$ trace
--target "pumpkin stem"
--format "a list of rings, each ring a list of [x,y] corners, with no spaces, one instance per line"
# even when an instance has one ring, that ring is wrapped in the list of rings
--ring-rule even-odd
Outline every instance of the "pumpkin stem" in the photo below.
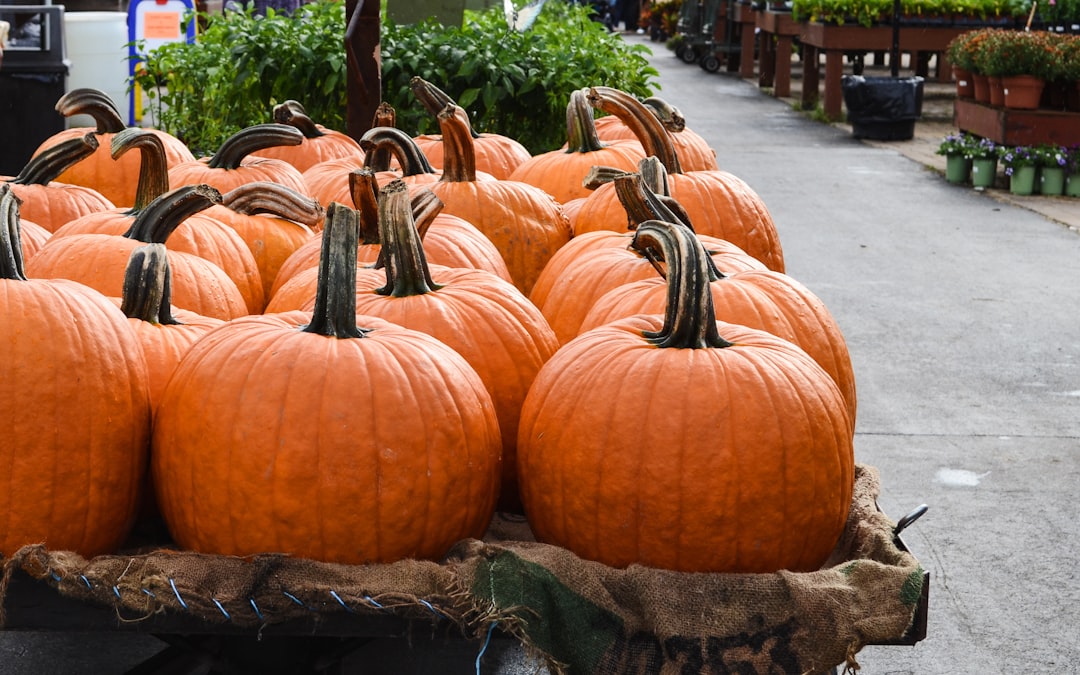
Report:
[[[21,240],[21,228],[19,212],[21,201],[9,184],[3,182],[0,186],[0,279],[17,280],[26,281],[24,269]]]
[[[165,243],[169,235],[187,218],[208,208],[213,205],[221,203],[222,197],[219,191],[205,184],[183,186],[163,194],[137,214],[130,228],[123,236],[147,243]]]
[[[396,127],[396,109],[390,104],[384,101],[377,106],[373,121],[372,127],[378,127],[382,126],[389,127]]]
[[[380,244],[382,240],[379,225],[379,207],[377,199],[380,191],[374,171],[367,168],[360,168],[349,173],[350,194],[355,208],[359,213],[360,229],[360,242],[365,245]]]
[[[579,152],[584,153],[596,151],[608,146],[600,140],[596,129],[594,113],[587,96],[588,89],[581,89],[572,91],[567,109],[567,153]]]
[[[650,156],[642,159],[638,163],[638,170],[641,175],[645,185],[648,189],[657,195],[670,197],[670,183],[667,170],[657,157]]]
[[[318,200],[299,193],[289,187],[270,181],[257,181],[239,186],[222,196],[222,204],[233,211],[247,215],[266,213],[314,228],[324,219],[325,211]]]
[[[113,135],[110,148],[112,159],[117,159],[134,147],[140,151],[140,169],[134,205],[126,214],[131,215],[136,214],[169,189],[168,164],[164,145],[160,137],[151,130],[138,127],[130,127],[117,132]]]
[[[414,191],[411,200],[411,206],[416,228],[422,241],[427,231],[437,216],[445,207],[445,203],[432,191],[428,188],[421,188]]]
[[[276,123],[266,123],[253,125],[239,131],[224,141],[215,154],[210,159],[207,165],[211,168],[237,169],[248,155],[266,148],[282,146],[294,146],[302,144],[305,135],[294,126]]]
[[[91,116],[95,120],[97,134],[112,133],[118,133],[127,127],[116,105],[108,95],[99,90],[91,88],[78,88],[64,94],[55,105],[55,110],[65,117],[81,114]]]
[[[127,317],[142,320],[155,325],[177,325],[181,324],[171,314],[171,274],[165,244],[151,243],[136,248],[132,252],[125,270],[121,303],[121,309]]]
[[[413,138],[403,131],[392,127],[376,127],[367,131],[358,142],[365,153],[364,166],[375,171],[386,171],[390,169],[391,156],[397,159],[403,176],[410,176],[435,173],[434,169]]]
[[[636,136],[644,148],[646,156],[656,156],[670,173],[682,173],[673,142],[660,120],[644,105],[633,96],[625,92],[611,87],[598,86],[589,88],[589,101],[595,107],[605,112],[616,115]]]
[[[651,344],[663,348],[721,348],[733,345],[720,336],[717,329],[707,262],[709,257],[695,235],[688,229],[673,223],[651,220],[640,224],[634,236],[633,246],[638,249],[653,248],[660,250],[669,270],[667,280],[668,286],[664,325],[659,331],[646,331],[642,334]]]
[[[641,101],[660,121],[666,130],[670,132],[677,133],[685,130],[686,125],[685,120],[680,110],[665,100],[655,96],[646,98]]]
[[[308,139],[315,139],[326,135],[306,113],[302,105],[295,101],[290,100],[273,107],[273,118],[276,123],[292,126],[296,128]]]
[[[583,179],[583,185],[586,189],[595,190],[601,186],[608,183],[613,182],[616,177],[625,173],[625,169],[601,165],[593,165]]]
[[[386,252],[386,285],[375,292],[394,297],[405,297],[425,294],[442,288],[432,280],[418,231],[414,224],[414,218],[407,185],[398,178],[382,188],[379,197],[379,221],[383,244],[382,251]]]
[[[443,91],[431,83],[424,80],[417,75],[410,79],[410,87],[414,95],[431,115],[437,117],[444,108],[449,105],[457,105],[456,101]],[[480,135],[473,131],[469,123],[468,130],[471,137],[475,139]]]
[[[472,182],[476,180],[475,150],[472,138],[469,134],[469,124],[466,112],[461,108],[451,103],[446,106],[438,115],[444,146],[443,173],[440,180],[450,182]]]
[[[303,328],[304,332],[339,338],[355,338],[364,337],[368,331],[357,326],[356,319],[356,279],[357,249],[359,241],[359,214],[354,210],[337,202],[331,202],[327,208],[327,216],[323,234],[315,305],[311,322]]]
[[[99,143],[94,132],[89,132],[83,136],[66,140],[46,149],[29,161],[15,178],[8,181],[12,183],[26,185],[47,185],[58,177],[62,172],[93,153],[98,148]]]

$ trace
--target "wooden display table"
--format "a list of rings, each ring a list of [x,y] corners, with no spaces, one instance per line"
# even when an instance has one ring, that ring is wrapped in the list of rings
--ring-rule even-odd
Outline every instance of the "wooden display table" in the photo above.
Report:
[[[758,11],[749,3],[738,2],[734,6],[733,19],[738,25],[738,32],[740,36],[740,55],[739,68],[740,76],[744,78],[752,78],[755,70],[755,29]]]
[[[841,120],[843,102],[841,84],[844,67],[843,61],[845,52],[869,52],[890,51],[893,31],[891,26],[869,26],[804,23],[799,36],[803,46],[803,80],[802,105],[804,109],[814,108],[819,98],[819,53],[825,53],[825,78],[823,100],[824,114],[831,120]],[[939,81],[951,80],[951,69],[945,61],[944,51],[949,42],[958,35],[970,31],[972,27],[901,26],[899,34],[899,50],[914,54],[913,62],[925,64],[927,59],[919,58],[921,54],[937,54]]]
[[[801,34],[802,24],[794,20],[790,12],[767,10],[758,12],[756,26],[761,33],[759,87],[773,87],[775,97],[786,97],[791,94],[791,61],[793,50],[794,38]]]
[[[958,129],[991,140],[995,143],[1014,146],[1027,145],[1052,144],[1065,146],[1080,144],[1080,112],[1069,112],[1049,110],[1019,110],[993,106],[968,99],[957,99],[954,104],[954,122]]]

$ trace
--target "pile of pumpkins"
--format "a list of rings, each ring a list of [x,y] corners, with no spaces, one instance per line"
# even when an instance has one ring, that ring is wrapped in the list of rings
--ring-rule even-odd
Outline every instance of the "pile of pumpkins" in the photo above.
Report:
[[[439,119],[441,135],[412,137],[394,126],[394,111],[384,105],[360,141],[318,125],[295,100],[274,107],[272,121],[242,130],[210,157],[197,158],[177,139],[157,130],[125,126],[108,97],[92,89],[69,92],[56,106],[63,114],[92,114],[98,127],[68,129],[45,142],[19,176],[0,179],[0,392],[13,407],[0,456],[0,555],[37,542],[90,556],[118,551],[138,523],[161,519],[180,548],[225,556],[273,552],[349,564],[386,563],[406,558],[440,559],[458,539],[483,536],[495,511],[524,513],[537,539],[613,567],[638,564],[684,572],[758,572],[815,570],[826,561],[845,524],[852,495],[855,385],[844,337],[821,301],[786,273],[776,226],[761,199],[743,180],[717,167],[716,154],[669,103],[603,87],[583,87],[567,104],[567,146],[534,156],[508,136],[472,132],[466,112],[432,83],[414,78],[415,98]]]

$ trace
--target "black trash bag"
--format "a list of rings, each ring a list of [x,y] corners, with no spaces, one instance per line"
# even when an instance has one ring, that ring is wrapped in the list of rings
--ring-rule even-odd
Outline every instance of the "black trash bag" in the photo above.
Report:
[[[905,78],[889,77],[867,77],[859,75],[844,75],[842,79],[842,90],[848,113],[848,121],[852,124],[854,137],[878,140],[908,140],[913,138],[915,121],[921,116],[924,78],[917,76]]]

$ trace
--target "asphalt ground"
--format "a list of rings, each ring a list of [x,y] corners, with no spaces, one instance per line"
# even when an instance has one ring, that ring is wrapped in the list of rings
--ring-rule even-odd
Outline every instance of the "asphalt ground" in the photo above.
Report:
[[[732,73],[709,74],[641,35],[624,38],[651,47],[663,97],[681,109],[689,125],[716,148],[721,168],[742,177],[763,197],[778,227],[789,273],[822,298],[845,333],[859,386],[856,460],[878,468],[883,486],[878,505],[895,520],[924,502],[930,511],[904,533],[905,541],[931,575],[928,637],[914,646],[869,646],[857,655],[866,675],[1080,673],[1080,588],[1075,565],[1080,556],[1080,338],[1080,200],[1044,197],[1016,198],[999,189],[980,192],[946,183],[936,143],[950,130],[948,92],[933,88],[913,140],[883,143],[856,140],[844,124],[823,124]],[[151,636],[103,634],[0,633],[0,674],[120,674],[164,647]],[[375,641],[347,660],[346,673],[474,673],[475,644],[403,644]],[[520,651],[501,643],[484,655],[485,672],[533,674],[538,670]]]

